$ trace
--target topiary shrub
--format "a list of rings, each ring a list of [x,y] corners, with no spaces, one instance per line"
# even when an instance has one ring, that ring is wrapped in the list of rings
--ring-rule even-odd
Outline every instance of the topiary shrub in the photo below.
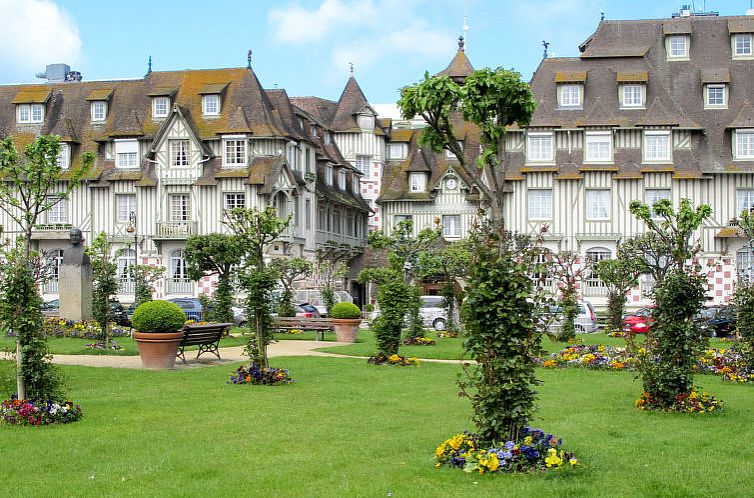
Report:
[[[132,325],[137,331],[145,333],[167,333],[179,331],[184,325],[186,320],[186,315],[177,304],[169,301],[157,300],[143,303],[137,307],[133,314]]]
[[[361,317],[361,312],[359,308],[355,304],[348,302],[339,302],[333,306],[332,311],[332,318],[337,319],[356,319]]]

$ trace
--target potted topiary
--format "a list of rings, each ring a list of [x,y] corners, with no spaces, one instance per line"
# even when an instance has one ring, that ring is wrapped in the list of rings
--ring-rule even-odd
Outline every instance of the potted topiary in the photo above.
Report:
[[[352,343],[356,342],[356,337],[359,326],[361,322],[361,312],[357,305],[347,302],[339,302],[332,307],[332,320],[337,341],[342,342],[348,342]]]
[[[177,304],[168,301],[156,300],[143,303],[135,309],[132,319],[132,325],[135,329],[134,338],[137,343],[142,363],[145,368],[158,369],[173,369],[178,347],[183,338],[183,329],[186,319],[186,315]]]

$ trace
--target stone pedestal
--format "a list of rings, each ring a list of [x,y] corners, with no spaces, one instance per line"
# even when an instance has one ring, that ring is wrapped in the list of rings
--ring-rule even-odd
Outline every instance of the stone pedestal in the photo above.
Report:
[[[88,265],[67,264],[63,263],[60,268],[59,279],[59,297],[60,305],[59,312],[60,318],[76,321],[90,320],[92,317],[92,280],[91,267]]]

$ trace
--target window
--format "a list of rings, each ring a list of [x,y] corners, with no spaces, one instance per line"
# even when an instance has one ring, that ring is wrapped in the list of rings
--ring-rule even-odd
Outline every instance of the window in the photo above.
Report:
[[[644,131],[644,162],[667,162],[671,160],[671,152],[670,131]]]
[[[327,130],[324,134],[324,143],[327,144],[331,144],[332,142],[332,133],[328,131]]]
[[[604,260],[612,259],[611,258],[612,255],[610,250],[601,247],[593,248],[586,251],[586,258],[595,263]]]
[[[189,154],[190,140],[169,140],[170,150],[170,159],[172,167],[185,167],[189,166]]]
[[[446,238],[456,238],[461,236],[461,215],[442,215],[443,236]]]
[[[621,107],[630,108],[641,108],[645,106],[645,86],[642,84],[625,84],[621,86],[621,92],[620,96],[621,100]]]
[[[171,252],[169,264],[170,270],[170,278],[177,280],[188,280],[187,267],[184,255],[184,251],[180,249]]]
[[[338,186],[341,190],[345,190],[346,188],[346,172],[342,170],[338,171]]]
[[[106,119],[107,111],[107,101],[93,101],[90,108],[91,114],[91,121],[96,122],[104,121]]]
[[[310,199],[306,199],[305,204],[305,226],[307,230],[311,229],[311,218],[312,210],[311,201]]]
[[[117,276],[121,282],[128,282],[132,281],[133,277],[130,271],[130,267],[136,263],[135,258],[135,251],[131,249],[126,249],[117,259]]]
[[[242,209],[246,207],[245,202],[245,193],[224,193],[224,209],[228,211],[238,208],[242,208]]]
[[[170,99],[167,97],[154,97],[152,101],[153,106],[152,113],[154,118],[164,118],[168,116],[170,103]]]
[[[671,191],[668,189],[645,189],[645,202],[650,208],[653,208],[654,204],[661,200],[665,199],[670,200],[671,195]],[[659,217],[654,211],[654,209],[652,209],[652,217],[656,219]]]
[[[586,220],[610,220],[610,190],[604,189],[594,189],[592,190],[586,190]]]
[[[558,102],[560,107],[580,108],[582,105],[582,93],[583,85],[579,84],[562,84],[558,86]]]
[[[743,247],[736,252],[736,268],[738,275],[751,281],[754,276],[752,272],[754,269],[754,258],[752,254],[752,250],[748,247]]]
[[[393,144],[388,144],[388,155],[389,159],[394,160],[401,160],[407,158],[408,145],[401,143],[397,143]]]
[[[115,140],[116,167],[121,168],[138,168],[139,166],[138,155],[139,149],[137,140],[131,139],[126,140]]]
[[[375,120],[374,116],[370,115],[359,115],[357,118],[359,127],[363,130],[373,130],[375,126]]]
[[[732,37],[732,50],[733,58],[741,58],[753,56],[754,52],[752,48],[752,34],[737,34]]]
[[[188,194],[174,194],[169,196],[169,206],[170,222],[185,222],[189,220],[189,198]]]
[[[727,107],[727,93],[726,85],[722,84],[707,84],[705,87],[706,98],[705,99],[705,107],[710,108],[723,108]]]
[[[528,162],[549,162],[553,161],[553,134],[550,132],[546,133],[529,133],[527,137],[527,156]]]
[[[43,104],[19,104],[17,107],[17,123],[42,123],[44,119],[44,108]]]
[[[208,116],[212,116],[219,115],[220,111],[220,95],[214,94],[207,95],[202,95],[202,111],[203,115]]]
[[[136,213],[136,194],[115,194],[116,214],[116,221],[119,223],[128,223],[130,220],[130,213]]]
[[[356,158],[355,166],[358,170],[366,175],[370,174],[369,173],[369,168],[372,160],[372,156],[364,155],[357,155]]]
[[[584,288],[583,292],[587,295],[600,295],[604,294],[605,283],[600,280],[594,269],[599,261],[611,259],[611,252],[605,248],[598,247],[596,248],[592,248],[586,251],[586,257],[587,261],[591,262],[593,266],[585,273]]]
[[[247,162],[246,143],[246,137],[232,137],[224,139],[224,165],[237,166],[246,166]]]
[[[310,135],[314,137],[318,136],[317,135],[317,127],[313,124],[311,125],[310,126]]]
[[[546,189],[530,189],[528,192],[528,218],[531,220],[548,220],[552,219],[552,190]]]
[[[70,165],[70,148],[69,144],[65,143],[60,143],[60,149],[59,153],[57,157],[57,166],[62,169],[68,169]]]
[[[586,132],[585,137],[585,153],[584,158],[585,162],[608,162],[612,161],[612,133],[608,131],[606,132]]]
[[[47,202],[54,203],[50,209],[46,211],[46,220],[47,224],[68,224],[68,203],[67,199],[56,197],[49,197]]]
[[[311,173],[313,168],[312,167],[311,154],[311,150],[307,147],[305,150],[305,163],[306,173]]]
[[[685,35],[673,35],[667,37],[666,41],[667,59],[688,59],[689,55],[689,37]]]
[[[325,167],[325,181],[327,185],[332,185],[333,183],[333,168],[330,164]]]
[[[427,178],[425,173],[409,173],[409,189],[410,193],[425,192],[426,190],[426,182]]]
[[[740,129],[735,131],[734,150],[734,159],[754,159],[754,129]]]
[[[736,205],[737,207],[736,216],[739,216],[742,211],[746,211],[751,212],[754,207],[754,190],[748,189],[740,189],[736,191]]]

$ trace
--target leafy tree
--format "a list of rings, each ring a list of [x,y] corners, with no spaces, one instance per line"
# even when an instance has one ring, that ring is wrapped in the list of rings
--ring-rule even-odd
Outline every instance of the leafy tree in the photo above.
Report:
[[[373,282],[378,285],[377,300],[380,309],[380,313],[372,323],[371,327],[375,335],[377,348],[377,352],[368,362],[377,364],[384,363],[390,357],[398,354],[401,342],[402,325],[405,320],[407,313],[415,298],[415,294],[412,288],[406,284],[402,273],[392,268],[367,268],[362,270],[359,275],[359,283]]]
[[[398,105],[404,118],[410,119],[419,114],[429,124],[423,131],[421,143],[436,152],[446,149],[455,155],[459,162],[458,167],[463,173],[473,180],[489,210],[490,217],[495,225],[503,227],[504,187],[506,166],[504,162],[504,139],[506,127],[516,123],[520,126],[528,125],[536,104],[528,84],[522,81],[519,73],[501,68],[493,69],[487,68],[475,71],[460,84],[455,82],[448,76],[430,76],[426,72],[424,81],[402,88]],[[480,152],[475,162],[467,158],[453,126],[461,125],[460,119],[479,127],[480,137]]]
[[[67,172],[64,179],[62,167],[56,162],[60,151],[59,136],[42,135],[26,146],[22,155],[18,153],[11,137],[0,140],[0,176],[3,180],[0,184],[0,207],[21,229],[24,234],[23,258],[11,258],[14,264],[25,266],[28,273],[33,274],[31,259],[31,237],[33,229],[41,215],[63,199],[67,199],[94,162],[94,155],[88,152],[81,155],[80,165]],[[26,397],[25,380],[42,376],[49,368],[45,365],[46,351],[45,339],[39,337],[34,329],[35,320],[21,315],[9,315],[7,323],[17,334],[17,394],[20,399]],[[13,295],[18,302],[28,304],[39,299],[37,287],[21,285],[12,292],[27,292],[31,295]],[[26,278],[21,276],[24,270],[13,269],[19,283]]]
[[[320,292],[322,303],[325,307],[327,316],[331,316],[332,308],[335,303],[335,285],[336,281],[343,279],[348,271],[344,260],[348,254],[346,251],[329,250],[319,252],[317,258],[317,272],[321,285]]]
[[[223,322],[232,322],[233,318],[232,306],[233,302],[233,279],[236,269],[241,263],[245,251],[237,236],[221,234],[208,234],[206,235],[193,235],[187,240],[184,251],[187,267],[187,275],[193,280],[198,280],[203,277],[214,274],[218,275],[218,285],[215,293],[213,310],[216,320]]]
[[[271,293],[278,278],[277,273],[265,264],[265,254],[269,246],[283,231],[289,225],[291,217],[281,220],[278,216],[275,208],[268,207],[264,210],[236,208],[227,213],[225,223],[237,238],[237,243],[242,249],[241,259],[242,263],[239,269],[240,286],[246,291],[245,308],[247,318],[253,333],[246,350],[252,361],[262,367],[269,367],[267,347],[271,339],[271,306],[272,300]]]
[[[110,302],[116,293],[118,288],[116,255],[113,256],[112,247],[105,232],[100,232],[86,250],[91,262],[93,291],[92,302],[92,312],[95,319],[100,324],[101,338],[106,351],[110,351],[111,323]]]
[[[583,282],[583,277],[586,271],[589,271],[590,261],[580,261],[580,255],[571,251],[562,251],[552,255],[551,269],[560,291],[560,304],[563,315],[563,321],[558,339],[564,342],[575,339],[575,320],[578,315],[578,284]]]
[[[130,271],[134,279],[135,285],[135,306],[137,307],[141,304],[152,300],[154,289],[154,283],[162,277],[166,270],[164,266],[138,265],[130,265]]]
[[[626,257],[622,250],[622,244],[618,249],[618,259],[607,259],[596,262],[595,273],[608,288],[608,301],[607,310],[609,327],[612,331],[621,330],[626,294],[637,285],[639,277],[642,273],[642,265],[635,259]]]
[[[734,295],[734,302],[737,312],[737,320],[736,324],[737,336],[743,341],[744,345],[746,359],[750,369],[754,369],[754,276],[747,272],[738,281]],[[751,211],[743,210],[738,218],[733,220],[740,230],[747,241],[746,245],[750,251],[754,252],[754,216]]]
[[[313,265],[311,261],[300,257],[292,258],[278,258],[273,260],[270,265],[278,274],[279,281],[283,288],[283,293],[278,304],[278,312],[279,316],[296,316],[295,307],[293,301],[293,287],[295,282],[308,278],[313,273]]]
[[[459,332],[459,325],[456,320],[456,305],[461,302],[460,288],[462,279],[467,276],[471,262],[471,253],[466,239],[436,246],[419,254],[418,261],[418,270],[422,280],[435,279],[443,283],[439,291],[443,298],[443,304],[448,318],[447,325],[448,332]]]

